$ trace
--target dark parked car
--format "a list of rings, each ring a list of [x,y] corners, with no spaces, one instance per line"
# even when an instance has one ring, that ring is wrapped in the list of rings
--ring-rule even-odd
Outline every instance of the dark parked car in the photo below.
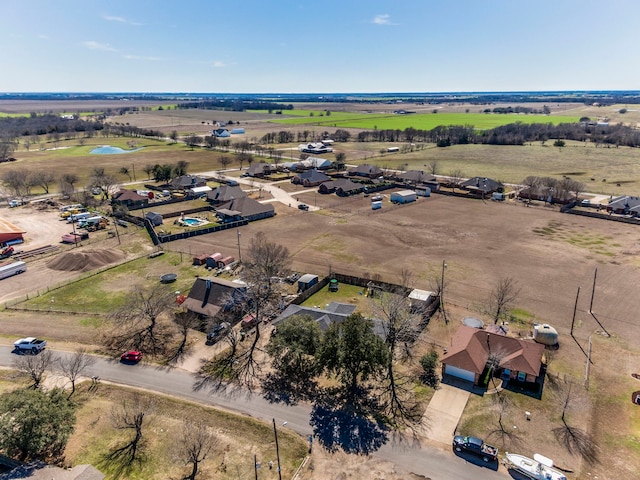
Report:
[[[212,329],[207,335],[207,343],[210,344],[216,343],[218,340],[224,336],[230,327],[230,322],[224,322],[215,325]]]
[[[138,362],[142,359],[143,355],[140,351],[135,351],[131,350],[133,351],[128,351],[123,353],[120,358],[121,358],[121,361],[131,363],[136,363]]]
[[[484,443],[482,439],[476,437],[457,435],[453,439],[453,447],[456,452],[467,452],[481,457],[484,462],[495,461],[497,460],[498,452],[498,448]]]
[[[298,209],[302,210],[307,211],[309,210],[309,206],[305,204],[299,204],[298,207]]]

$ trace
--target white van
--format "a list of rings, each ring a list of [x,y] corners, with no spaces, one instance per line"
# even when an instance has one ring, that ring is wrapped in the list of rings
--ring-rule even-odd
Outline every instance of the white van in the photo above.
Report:
[[[0,267],[0,279],[2,279],[15,275],[22,273],[27,269],[26,263],[22,261],[17,261],[19,262],[14,262],[4,266]]]

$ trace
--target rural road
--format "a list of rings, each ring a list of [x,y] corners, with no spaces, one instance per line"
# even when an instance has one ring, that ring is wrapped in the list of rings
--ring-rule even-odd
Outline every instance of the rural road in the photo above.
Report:
[[[99,376],[101,380],[151,391],[186,399],[200,404],[211,405],[231,411],[242,413],[267,422],[274,420],[280,425],[287,421],[286,427],[296,432],[305,438],[313,432],[309,422],[310,407],[306,405],[290,406],[269,403],[258,395],[248,395],[244,393],[232,396],[215,393],[205,390],[193,391],[194,378],[191,374],[178,368],[167,368],[144,365],[125,365],[114,360],[103,357],[96,357],[97,361],[86,374]],[[451,452],[412,444],[396,444],[389,442],[372,455],[378,458],[394,463],[408,470],[432,480],[448,480],[461,479],[488,480],[509,478],[502,467],[498,472],[455,456]],[[8,346],[0,346],[0,366],[11,367],[18,356],[12,352],[13,348]],[[72,355],[67,352],[55,351],[56,355],[63,356]]]

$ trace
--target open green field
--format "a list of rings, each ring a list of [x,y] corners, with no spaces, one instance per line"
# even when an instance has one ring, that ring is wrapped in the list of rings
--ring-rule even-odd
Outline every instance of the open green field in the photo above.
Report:
[[[292,125],[311,124],[341,128],[356,128],[368,130],[383,130],[392,129],[403,130],[410,127],[420,130],[431,130],[439,126],[460,125],[469,125],[482,130],[518,122],[527,123],[542,123],[546,124],[575,123],[579,121],[579,117],[565,116],[494,114],[462,113],[441,113],[398,115],[394,114],[369,114],[365,115],[347,114],[343,112],[337,112],[327,116],[308,116],[299,118],[279,119],[274,122]]]

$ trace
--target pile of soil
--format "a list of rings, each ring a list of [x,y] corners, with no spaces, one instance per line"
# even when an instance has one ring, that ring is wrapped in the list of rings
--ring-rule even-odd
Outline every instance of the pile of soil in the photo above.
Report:
[[[110,249],[104,250],[85,250],[81,252],[72,251],[63,253],[59,255],[47,264],[48,268],[55,270],[66,271],[89,271],[113,263],[121,261],[125,258],[125,254],[118,250]]]

